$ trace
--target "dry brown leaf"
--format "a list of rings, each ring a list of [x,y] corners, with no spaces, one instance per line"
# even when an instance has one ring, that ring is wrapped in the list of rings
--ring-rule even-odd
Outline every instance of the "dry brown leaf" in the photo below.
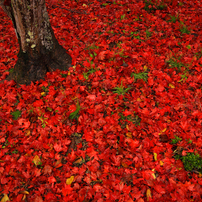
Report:
[[[78,157],[74,162],[74,164],[78,164],[82,163],[83,159],[82,157]]]
[[[59,158],[61,159],[57,160],[54,166],[54,167],[58,168],[62,166],[62,158]]]
[[[52,167],[49,165],[45,165],[43,169],[43,173],[46,174],[51,174],[52,172]]]
[[[129,167],[126,163],[122,161],[121,164],[124,168],[128,168]]]

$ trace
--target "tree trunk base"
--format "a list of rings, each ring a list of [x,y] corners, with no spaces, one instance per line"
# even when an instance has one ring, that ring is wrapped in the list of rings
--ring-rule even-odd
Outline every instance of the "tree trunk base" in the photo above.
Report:
[[[73,65],[71,65],[72,61],[71,56],[67,54],[65,49],[61,46],[58,43],[56,47],[53,51],[45,52],[46,53],[37,54],[34,56],[30,55],[29,52],[25,53],[23,53],[21,49],[19,53],[18,54],[18,60],[14,68],[12,73],[10,73],[6,80],[14,80],[16,83],[29,85],[32,81],[34,82],[39,80],[44,79],[45,76],[47,72],[51,72],[57,70],[55,69],[65,70],[69,70],[67,69]]]

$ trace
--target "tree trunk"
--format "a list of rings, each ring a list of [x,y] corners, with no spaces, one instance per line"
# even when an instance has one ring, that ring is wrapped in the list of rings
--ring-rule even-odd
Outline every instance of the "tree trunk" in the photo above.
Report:
[[[3,9],[11,19],[15,28],[19,43],[20,47],[20,50],[18,54],[18,59],[13,72],[6,78],[9,80],[14,80],[20,84],[30,84],[31,81],[36,81],[44,78],[48,71],[53,71],[57,69],[63,70],[67,70],[71,65],[71,57],[67,54],[65,49],[59,44],[53,32],[49,19],[45,4],[45,0],[11,0],[10,5],[6,5],[2,3],[2,0],[1,0],[1,6]]]

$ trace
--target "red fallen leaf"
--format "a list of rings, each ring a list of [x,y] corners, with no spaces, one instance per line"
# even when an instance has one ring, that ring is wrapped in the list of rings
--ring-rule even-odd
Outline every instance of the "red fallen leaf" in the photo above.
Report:
[[[51,174],[52,172],[52,167],[51,166],[46,164],[43,169],[43,173],[46,175],[47,174]]]
[[[45,104],[43,102],[40,98],[40,100],[35,101],[33,104],[34,107],[39,107]]]
[[[1,180],[1,184],[7,184],[9,180],[8,178],[2,177]]]
[[[138,58],[138,55],[131,55],[131,57],[135,59]]]
[[[68,154],[69,160],[69,161],[73,162],[77,157],[74,150],[71,150],[71,153]]]
[[[85,90],[86,86],[80,86],[81,93],[82,92]]]
[[[52,184],[56,182],[56,181],[55,177],[52,176],[48,177],[48,179],[49,183],[53,183],[51,184],[54,185]]]
[[[161,92],[164,91],[164,85],[163,87],[160,83],[156,89],[157,92]]]
[[[142,113],[146,115],[149,115],[150,113],[149,109],[147,108],[145,108],[141,110]]]
[[[187,153],[184,149],[182,152],[182,156],[186,156]]]
[[[90,67],[91,66],[89,62],[85,61],[84,60],[83,65],[86,67]]]
[[[126,116],[131,115],[133,113],[130,111],[126,110],[123,112],[124,116]]]
[[[0,167],[0,173],[3,173],[4,172],[4,168],[2,167]],[[0,162],[1,162],[1,161],[0,160]]]
[[[59,144],[55,143],[54,146],[55,151],[58,152],[62,151],[63,149],[61,145],[62,144]]]
[[[172,136],[180,134],[184,127],[186,133],[184,139],[193,138],[194,148],[200,150],[202,146],[202,141],[200,129],[201,109],[201,91],[200,87],[202,76],[201,72],[200,43],[196,36],[189,34],[184,37],[178,37],[180,27],[165,26],[162,32],[162,20],[167,21],[170,17],[164,12],[155,11],[150,13],[146,11],[141,15],[145,5],[144,1],[131,1],[127,4],[109,4],[102,7],[103,1],[97,1],[96,11],[102,17],[95,17],[96,12],[91,12],[93,4],[70,1],[68,7],[82,13],[72,12],[76,16],[71,17],[70,23],[66,23],[65,14],[69,15],[67,10],[48,6],[52,15],[51,19],[54,26],[57,24],[64,32],[58,35],[59,42],[70,49],[74,66],[70,68],[71,74],[61,80],[60,72],[47,74],[46,81],[37,82],[27,87],[23,86],[16,92],[15,83],[8,82],[0,83],[0,138],[5,137],[4,141],[0,144],[0,178],[7,176],[9,182],[0,186],[13,201],[26,201],[19,194],[19,189],[15,185],[29,185],[31,192],[28,201],[76,201],[85,201],[93,199],[97,201],[107,200],[112,201],[130,201],[130,197],[138,202],[157,201],[200,200],[201,175],[190,172],[190,179],[183,168],[179,173],[182,163],[174,161],[172,146],[169,141]],[[52,147],[55,143],[67,146],[63,140],[73,132],[82,132],[86,129],[83,139],[90,140],[85,151],[78,147],[75,153],[68,154],[67,158],[68,162],[62,169],[57,169],[61,164],[58,152]],[[14,59],[13,54],[16,48],[15,40],[10,40],[9,31],[13,31],[5,19],[6,23],[0,23],[4,47],[0,48],[1,55],[0,62],[1,81],[8,73],[3,71],[13,66],[16,62],[8,63],[10,58]],[[200,18],[196,9],[188,15],[188,21],[186,13],[191,6],[200,7],[200,0],[183,0],[183,6],[176,6],[180,3],[176,0],[164,0],[171,11],[177,8],[181,13],[180,17],[189,27],[190,23],[199,37],[201,32],[199,28]],[[110,90],[117,85],[118,81],[125,78],[125,82],[129,84],[126,74],[130,77],[131,72],[135,69],[139,72],[144,71],[144,65],[148,66],[148,82],[144,83],[131,77],[135,90],[125,99],[116,98]],[[186,82],[178,82],[184,71],[184,66],[181,72],[176,71],[177,68],[168,68],[165,63],[170,52],[172,52],[171,58],[180,52],[182,63],[192,63]],[[78,123],[60,123],[74,97],[78,97],[83,109]],[[119,114],[125,110],[125,103],[129,107],[127,111],[136,111],[143,115],[141,125],[136,127],[132,124],[123,127],[119,125]],[[65,172],[73,172],[79,180],[70,187],[64,187],[65,182],[57,183],[52,190],[47,179],[50,176],[65,176]],[[52,172],[39,176],[39,168],[34,167],[29,157],[37,155],[39,150],[44,162],[52,166],[56,158],[56,168],[52,167]],[[19,127],[14,126],[19,121],[13,122],[8,118],[9,114],[16,107],[25,111],[21,117],[26,121],[30,121],[29,132],[24,131],[22,119]],[[110,158],[112,154],[119,155],[124,159],[133,159],[136,168],[116,168]],[[79,168],[73,166],[73,159],[78,156],[83,157],[87,154],[92,159]],[[40,111],[51,120],[50,124],[43,129],[38,125],[37,118]],[[83,76],[83,70],[80,66],[81,62],[88,69],[96,67],[96,72],[86,81]],[[113,17],[113,8],[117,9],[115,22],[106,24],[102,15]],[[33,102],[42,98],[44,104],[34,110],[37,114],[30,113]],[[135,20],[127,10],[128,6],[135,7],[135,12],[141,20]],[[154,189],[155,183],[166,189],[166,195],[157,193]],[[155,168],[160,176],[154,179],[154,172],[144,176],[143,171]],[[145,27],[149,27],[148,31],[152,32],[152,39],[145,40]],[[126,177],[124,188],[121,181],[124,173],[132,173],[132,179]],[[85,186],[85,180],[90,183],[92,181],[91,172],[98,185]],[[49,87],[45,98],[40,95],[42,86]],[[102,162],[97,172],[92,169],[96,163],[96,158]],[[34,177],[30,176],[29,181],[22,175],[22,171],[29,171]],[[166,127],[173,129],[159,135],[159,130]],[[139,146],[127,140],[134,137],[139,141]],[[91,83],[92,88],[82,87],[84,81]],[[130,185],[131,179],[134,185],[129,195],[127,190]],[[160,1],[151,0],[153,6],[158,6]],[[137,34],[132,37],[130,32],[136,32],[136,27],[140,27]],[[158,153],[157,161],[153,160],[152,153]],[[95,99],[85,99],[89,95],[96,95]],[[120,133],[124,135],[118,142],[116,137]],[[67,44],[67,40],[61,40],[63,37],[67,39],[72,38],[71,43]],[[167,88],[170,82],[174,85],[175,89]],[[1,22],[4,22],[4,16],[0,10]],[[74,29],[75,23],[80,23],[79,29]],[[69,34],[65,34],[68,29],[75,30]],[[123,60],[129,65],[121,67]],[[53,15],[57,10],[60,19]],[[104,34],[98,34],[100,30],[106,30]],[[89,14],[82,17],[83,10]],[[150,22],[155,22],[155,26],[149,26]],[[163,85],[165,89],[161,90],[158,85]],[[103,125],[103,117],[108,124]],[[63,88],[67,89],[61,97]],[[179,52],[178,42],[182,45]],[[19,103],[15,106],[16,96]],[[173,32],[176,38],[169,35]],[[88,59],[90,53],[94,56]],[[184,148],[188,153],[190,148]],[[102,183],[98,180],[101,175]],[[190,50],[186,47],[190,43]],[[99,55],[103,50],[107,52]],[[46,108],[51,107],[51,112]],[[165,164],[160,164],[161,159]],[[93,42],[96,38],[95,47]],[[88,134],[89,130],[94,132]],[[114,43],[113,48],[109,47]],[[14,151],[13,155],[9,150]],[[92,49],[87,46],[92,45]],[[161,142],[157,142],[160,137]],[[112,50],[110,54],[108,49]],[[116,153],[118,148],[119,154]],[[185,117],[182,121],[181,117]],[[188,147],[192,147],[191,143]]]
[[[31,176],[29,172],[27,171],[28,172],[22,171],[23,176],[27,179],[29,179]]]
[[[41,196],[36,196],[34,200],[34,202],[43,202],[43,200]]]
[[[64,188],[62,188],[62,194],[65,196],[69,194],[67,193],[72,193],[73,187],[72,189],[71,185],[66,185],[66,183]]]
[[[25,198],[24,197],[26,198],[26,195],[20,194],[19,193],[16,199],[16,201],[21,201]],[[1,200],[1,202],[2,202],[2,201]],[[3,200],[3,202],[4,202],[4,201]]]
[[[130,139],[130,143],[129,144],[132,149],[133,149],[137,148],[140,144],[138,140],[134,140]]]
[[[0,139],[0,143],[4,143],[5,142],[5,138],[3,137],[1,138]]]
[[[92,142],[94,138],[93,133],[93,132],[88,131],[90,132],[86,131],[84,135],[84,136],[86,140],[87,141]]]
[[[71,105],[69,108],[70,112],[72,112],[76,111],[76,107],[77,109],[76,105],[72,104],[74,105]]]
[[[161,194],[165,194],[166,193],[164,188],[161,187],[163,186],[155,184],[153,188],[159,193]]]
[[[92,101],[94,101],[96,98],[96,96],[94,95],[88,95],[87,98]]]
[[[19,125],[23,126],[21,125],[23,125],[24,130],[25,129],[29,128],[30,124],[30,122],[23,118],[20,118],[18,121]]]
[[[98,55],[98,59],[100,60],[104,60],[107,52],[105,51],[101,51]]]
[[[187,121],[182,121],[181,124],[182,129],[185,130],[188,128],[188,124]]]
[[[48,193],[45,197],[46,200],[44,201],[51,201],[49,202],[57,201],[56,198],[56,196],[52,193]]]
[[[94,111],[96,110],[92,109],[87,109],[87,112],[90,114],[94,114]]]
[[[187,187],[189,190],[190,191],[194,191],[195,184],[191,184],[191,182],[187,182],[188,187],[187,185]]]
[[[144,199],[140,198],[140,200],[139,198],[137,202],[144,202]]]

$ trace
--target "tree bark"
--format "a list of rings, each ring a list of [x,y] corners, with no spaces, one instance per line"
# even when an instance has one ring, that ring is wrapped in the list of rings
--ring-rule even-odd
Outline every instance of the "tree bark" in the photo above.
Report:
[[[45,0],[11,0],[11,5],[4,5],[1,0],[0,4],[3,9],[11,19],[16,30],[16,34],[18,38],[20,49],[18,55],[18,59],[13,72],[6,78],[9,80],[15,80],[19,84],[30,84],[31,81],[36,81],[44,78],[47,72],[57,70],[55,69],[66,70],[71,66],[72,61],[70,55],[67,54],[65,49],[60,45],[55,37],[54,33],[51,26],[45,4]]]

